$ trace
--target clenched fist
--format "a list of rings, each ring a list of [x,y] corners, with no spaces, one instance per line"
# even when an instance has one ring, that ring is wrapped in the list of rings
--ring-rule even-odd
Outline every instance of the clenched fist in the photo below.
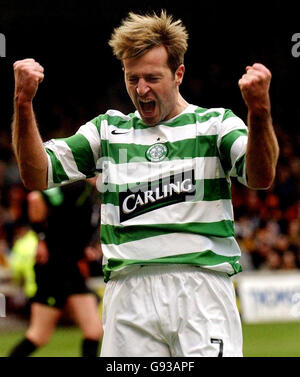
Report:
[[[271,77],[271,73],[263,64],[256,63],[251,66],[246,66],[246,72],[239,81],[239,86],[244,100],[248,110],[253,112],[258,111],[270,111],[270,103],[269,92]]]
[[[15,86],[15,99],[17,99],[19,103],[23,103],[32,101],[37,91],[39,84],[43,81],[44,75],[44,68],[37,62],[33,59],[23,59],[25,60],[16,61],[13,66],[14,70]]]

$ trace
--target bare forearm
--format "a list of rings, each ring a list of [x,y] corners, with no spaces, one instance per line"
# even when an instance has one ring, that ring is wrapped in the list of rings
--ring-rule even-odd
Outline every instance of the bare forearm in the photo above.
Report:
[[[31,102],[23,102],[15,98],[14,109],[14,116],[12,124],[12,138],[13,148],[18,164],[21,177],[24,184],[27,188],[31,190],[35,189],[40,190],[47,188],[47,158],[38,129],[35,118],[33,108]]]
[[[271,108],[269,91],[272,73],[263,65],[259,63],[256,63],[251,66],[246,66],[246,72],[239,81],[239,84],[243,98],[248,109],[248,122],[249,133],[246,154],[246,169],[248,180],[248,184],[251,188],[258,189],[265,189],[270,187],[275,177],[276,167],[279,153],[279,149],[277,139],[273,127],[271,115]]]
[[[44,75],[44,68],[32,58],[29,58],[14,62],[14,72],[15,85],[14,96],[14,116],[12,124],[12,140],[13,148],[19,168],[21,177],[24,184],[28,189],[33,190],[35,189],[40,190],[47,188],[47,158],[38,129],[35,118],[32,103],[39,85],[43,81]]]
[[[273,127],[271,115],[268,111],[262,111],[258,113],[257,112],[253,113],[249,111],[248,116],[249,135],[246,156],[246,164],[248,180],[248,183],[251,188],[257,189],[261,189],[270,187],[275,177],[277,163],[279,152],[279,148],[276,136]]]

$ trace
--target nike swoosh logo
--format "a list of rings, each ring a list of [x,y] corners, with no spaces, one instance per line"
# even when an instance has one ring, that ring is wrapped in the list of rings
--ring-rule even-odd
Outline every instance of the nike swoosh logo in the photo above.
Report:
[[[131,131],[123,132],[118,132],[115,130],[111,131],[111,134],[116,135],[120,135],[129,133]]]

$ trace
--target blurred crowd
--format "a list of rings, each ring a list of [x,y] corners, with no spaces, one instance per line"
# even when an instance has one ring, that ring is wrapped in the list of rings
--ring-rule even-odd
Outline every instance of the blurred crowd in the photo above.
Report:
[[[249,190],[238,184],[232,185],[236,235],[242,251],[242,262],[244,269],[288,270],[300,268],[300,145],[300,135],[285,132],[281,127],[275,127],[280,147],[280,156],[277,168],[276,180],[270,189],[261,191]]]
[[[280,156],[277,168],[276,180],[270,189],[258,191],[250,190],[233,180],[232,185],[236,235],[242,251],[242,256],[241,260],[244,270],[255,270],[259,269],[274,270],[300,269],[300,135],[294,135],[275,125],[276,132],[280,147]],[[27,191],[21,183],[15,160],[12,152],[9,132],[0,131],[0,244],[0,265],[8,267],[8,259],[15,241],[21,236],[28,225],[26,206]],[[71,132],[75,130],[67,130]]]

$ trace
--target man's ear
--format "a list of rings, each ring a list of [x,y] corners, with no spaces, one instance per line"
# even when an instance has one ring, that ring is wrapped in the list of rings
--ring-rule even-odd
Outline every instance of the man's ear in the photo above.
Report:
[[[177,85],[179,86],[182,82],[184,75],[185,71],[185,67],[182,63],[177,69],[175,73],[175,80]]]

